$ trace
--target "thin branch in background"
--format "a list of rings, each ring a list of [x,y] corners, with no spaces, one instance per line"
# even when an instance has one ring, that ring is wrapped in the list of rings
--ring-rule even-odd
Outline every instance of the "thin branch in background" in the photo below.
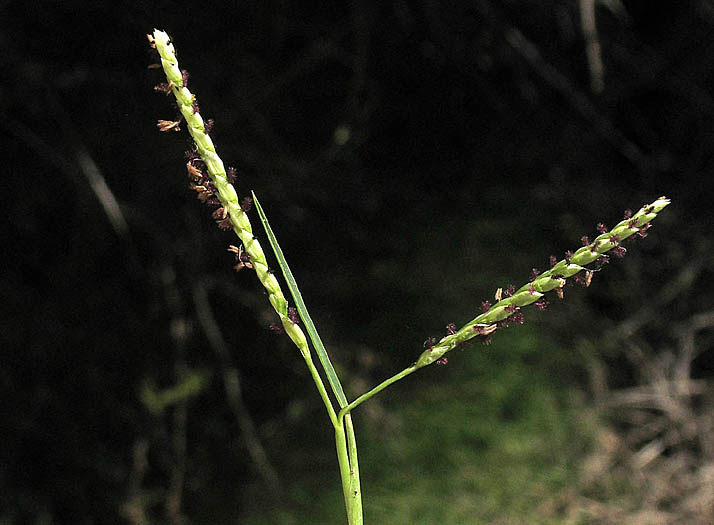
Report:
[[[601,47],[597,31],[595,11],[595,0],[580,0],[579,7],[581,26],[585,42],[588,65],[590,76],[590,86],[593,93],[600,93],[604,87],[604,68],[601,53]]]
[[[78,169],[88,181],[89,185],[103,209],[108,220],[118,237],[124,241],[129,241],[129,228],[117,200],[105,180],[99,168],[87,150],[83,147],[76,151],[76,164],[71,162],[61,155],[40,136],[29,127],[24,124],[9,117],[2,117],[6,124],[6,130],[12,135],[23,142],[55,168],[66,175],[75,180]]]
[[[173,409],[173,422],[171,440],[172,449],[175,460],[173,464],[169,486],[166,497],[164,507],[166,517],[168,522],[177,525],[187,522],[182,512],[182,498],[185,479],[187,443],[186,435],[187,431],[187,419],[188,411],[186,402],[182,402]],[[177,371],[177,381],[183,380],[184,373]]]
[[[129,228],[116,197],[109,187],[99,167],[91,155],[78,133],[75,125],[52,89],[46,89],[46,96],[48,106],[53,114],[54,120],[58,123],[63,136],[67,140],[74,151],[77,166],[86,179],[102,207],[111,225],[119,237],[123,239],[129,239]]]
[[[259,438],[253,421],[243,399],[239,370],[232,364],[231,353],[213,313],[208,296],[208,285],[204,280],[194,283],[193,290],[193,296],[196,312],[201,326],[211,347],[218,358],[222,372],[224,386],[228,403],[241,429],[248,452],[257,469],[259,474],[273,493],[277,495],[282,494],[282,487],[276,471],[270,462],[266,452]]]
[[[353,2],[351,9],[352,28],[353,40],[353,50],[350,57],[350,65],[352,72],[348,90],[346,90],[342,121],[336,125],[331,140],[322,147],[318,153],[308,164],[310,170],[319,171],[361,145],[369,134],[369,121],[376,108],[376,102],[367,90],[369,55],[372,44],[373,20],[373,15],[370,2],[360,1]]]
[[[656,312],[661,311],[672,302],[688,293],[693,283],[700,277],[702,273],[714,264],[714,252],[712,243],[702,241],[697,248],[697,252],[691,256],[689,262],[681,268],[677,274],[660,288],[660,292],[641,308],[615,326],[604,334],[604,337],[616,340],[622,340],[633,335],[643,327],[652,322]]]
[[[241,106],[254,131],[270,149],[272,162],[278,164],[281,169],[288,170],[295,176],[304,177],[309,171],[319,171],[323,166],[335,161],[345,150],[347,146],[354,148],[364,141],[367,134],[366,125],[376,106],[373,100],[363,100],[367,77],[368,56],[370,48],[372,28],[368,3],[358,2],[352,7],[354,50],[351,54],[338,43],[348,35],[343,29],[314,42],[301,52],[282,73],[258,92],[249,97],[241,96]],[[346,98],[343,122],[338,123],[330,140],[324,144],[311,159],[294,154],[279,132],[279,130],[260,108],[295,84],[309,75],[311,71],[331,62],[352,68],[352,76]],[[254,154],[251,163],[258,162]]]
[[[572,108],[583,118],[593,124],[593,129],[603,138],[609,142],[620,151],[620,153],[642,172],[647,173],[651,171],[653,162],[639,147],[618,130],[610,120],[598,110],[585,94],[574,87],[571,81],[556,68],[545,60],[536,46],[524,36],[520,30],[512,26],[506,30],[505,39],[513,49],[520,54],[537,74],[553,89],[562,95]]]
[[[168,522],[176,525],[183,524],[186,520],[182,512],[182,498],[185,479],[187,447],[187,426],[188,410],[186,401],[182,401],[173,408],[173,424],[171,428],[171,445],[173,456],[169,485],[164,505],[165,515]],[[167,308],[171,314],[170,333],[174,348],[174,374],[177,385],[185,380],[188,372],[188,367],[186,359],[186,343],[188,335],[188,325],[185,314],[185,308],[176,281],[176,273],[173,267],[167,265],[161,273],[161,280],[164,290]]]
[[[328,36],[315,41],[305,48],[273,81],[251,96],[247,96],[243,94],[239,97],[241,110],[249,123],[251,130],[262,139],[263,145],[268,148],[272,162],[277,164],[280,169],[287,170],[294,176],[303,177],[311,168],[311,161],[294,154],[280,132],[281,126],[271,121],[260,108],[268,104],[299,80],[308,76],[314,70],[325,65],[329,60],[347,67],[351,67],[351,55],[336,43],[344,37],[343,30],[332,36]],[[254,163],[261,154],[257,154],[250,160]],[[267,165],[259,168],[265,169]]]
[[[5,127],[8,132],[27,145],[40,156],[59,171],[75,180],[78,169],[87,180],[92,190],[103,209],[110,224],[119,238],[126,240],[129,234],[129,228],[120,206],[112,191],[109,187],[99,168],[86,148],[82,145],[75,151],[76,159],[76,164],[71,162],[61,155],[40,136],[29,127],[24,124],[4,115]]]
[[[531,41],[516,27],[505,20],[488,0],[480,0],[478,7],[486,18],[495,26],[501,26],[504,39],[513,50],[520,55],[535,73],[552,89],[561,95],[571,108],[585,120],[591,123],[594,131],[614,147],[637,168],[642,175],[651,176],[653,171],[658,171],[659,166],[656,160],[645,154],[640,147],[628,138],[614,125],[612,121],[597,108],[585,93],[575,87],[572,81],[544,58],[536,45]]]
[[[118,201],[94,159],[78,133],[76,127],[52,89],[45,89],[47,106],[51,113],[54,121],[58,125],[64,140],[69,142],[69,147],[73,150],[74,159],[70,160],[55,147],[51,145],[29,126],[4,114],[0,120],[10,134],[25,144],[39,156],[78,185],[82,185],[78,172],[83,176],[100,205],[109,223],[122,244],[127,268],[131,276],[138,276],[143,273],[137,250],[124,214]],[[45,85],[50,86],[49,81],[44,81]]]
[[[701,0],[695,3],[695,8],[697,12],[700,17],[706,20],[710,23],[714,23],[714,6],[710,0]]]
[[[610,13],[620,20],[622,23],[627,24],[631,23],[631,18],[624,5],[621,0],[598,0],[598,4],[610,11]]]
[[[690,377],[692,361],[701,353],[701,349],[697,350],[695,343],[695,335],[702,330],[714,328],[714,309],[696,314],[680,329],[680,347],[682,350],[680,357],[675,367],[675,376],[680,381],[684,381]]]
[[[129,475],[126,501],[122,505],[120,511],[122,516],[132,525],[145,525],[149,523],[146,514],[146,508],[147,500],[143,498],[141,490],[148,465],[148,455],[149,443],[146,438],[142,437],[135,440],[132,451],[132,462],[131,471]]]

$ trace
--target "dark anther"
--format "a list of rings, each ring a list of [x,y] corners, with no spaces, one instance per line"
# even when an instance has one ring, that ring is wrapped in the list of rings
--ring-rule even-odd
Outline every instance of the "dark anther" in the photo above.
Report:
[[[296,308],[295,307],[291,307],[289,308],[288,309],[288,317],[293,324],[298,324],[299,320],[299,319]]]
[[[429,337],[424,341],[423,346],[424,348],[429,350],[430,351],[432,350],[435,343],[436,343],[436,339],[433,337]]]
[[[617,246],[612,249],[612,253],[616,256],[621,258],[625,256],[626,252],[625,248],[621,246]]]
[[[154,91],[166,94],[166,95],[171,94],[172,89],[172,85],[167,83],[160,83],[155,86],[154,87]]]

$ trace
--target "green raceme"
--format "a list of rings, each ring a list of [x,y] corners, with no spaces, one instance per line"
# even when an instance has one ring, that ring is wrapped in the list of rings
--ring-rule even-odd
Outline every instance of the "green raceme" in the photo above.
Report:
[[[478,336],[486,336],[507,323],[509,318],[518,323],[519,308],[539,302],[547,291],[562,289],[568,278],[573,277],[583,271],[590,271],[585,266],[602,258],[606,253],[615,249],[621,249],[620,244],[629,237],[640,232],[644,234],[650,223],[660,211],[670,204],[670,200],[665,197],[661,197],[651,204],[644,206],[636,213],[620,222],[608,232],[603,232],[591,242],[590,241],[566,258],[554,264],[551,269],[535,276],[532,281],[513,291],[510,296],[502,299],[458,330],[434,343],[421,354],[416,363],[416,367],[420,368],[443,358],[445,354],[459,345]]]
[[[154,29],[152,40],[161,58],[161,64],[168,81],[168,87],[176,99],[177,104],[195,144],[197,152],[205,166],[211,182],[216,188],[212,192],[219,201],[225,211],[224,219],[230,221],[230,226],[242,242],[258,277],[268,294],[269,300],[279,317],[285,331],[304,355],[309,355],[309,349],[305,335],[301,328],[289,318],[287,301],[276,278],[269,270],[263,250],[258,240],[254,237],[250,220],[241,206],[234,186],[229,182],[224,163],[218,155],[212,140],[206,130],[206,125],[198,110],[195,95],[186,87],[183,73],[179,68],[174,48],[167,33]]]

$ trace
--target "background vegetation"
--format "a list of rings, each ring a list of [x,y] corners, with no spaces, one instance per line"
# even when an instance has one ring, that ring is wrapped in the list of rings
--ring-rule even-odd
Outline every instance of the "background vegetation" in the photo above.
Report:
[[[498,286],[524,283],[533,267],[546,268],[549,255],[577,247],[598,221],[613,225],[627,207],[637,208],[663,194],[673,199],[648,237],[596,276],[590,289],[570,288],[544,312],[527,309],[526,324],[497,333],[492,344],[450,354],[448,366],[423,370],[356,411],[367,523],[514,523],[518,522],[703,523],[714,519],[714,389],[711,209],[714,142],[714,5],[709,1],[522,1],[317,3],[276,0],[182,7],[175,3],[0,2],[0,128],[5,182],[0,199],[5,237],[0,278],[0,375],[3,437],[0,457],[0,521],[56,523],[129,522],[339,523],[344,516],[329,423],[296,349],[267,328],[275,320],[253,274],[231,270],[230,235],[220,231],[188,190],[182,153],[190,145],[187,133],[159,134],[155,120],[174,117],[171,101],[151,89],[160,80],[143,34],[158,26],[172,35],[204,114],[217,120],[212,135],[222,156],[238,169],[238,191],[258,193],[351,398],[415,360],[425,339],[470,319]]]

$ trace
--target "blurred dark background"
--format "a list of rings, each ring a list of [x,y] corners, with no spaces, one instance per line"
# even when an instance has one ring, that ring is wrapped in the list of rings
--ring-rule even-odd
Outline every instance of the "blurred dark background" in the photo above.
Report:
[[[0,451],[0,523],[340,523],[344,515],[330,424],[296,348],[268,328],[276,319],[253,272],[232,270],[232,234],[220,231],[187,186],[184,152],[192,147],[187,132],[160,134],[155,121],[177,116],[172,100],[152,90],[163,79],[144,35],[156,27],[170,32],[204,117],[216,119],[212,136],[224,161],[237,169],[239,195],[258,194],[351,399],[414,361],[425,339],[472,318],[497,287],[526,282],[533,266],[546,270],[549,257],[579,246],[581,237],[664,194],[673,199],[646,238],[627,244],[628,255],[595,275],[591,288],[570,287],[543,312],[527,308],[525,324],[497,332],[490,347],[479,344],[449,355],[449,365],[422,370],[355,411],[367,523],[518,523],[531,520],[564,523],[706,523],[714,520],[714,411],[712,177],[714,146],[714,1],[661,2],[619,0],[323,3],[276,0],[187,5],[174,2],[0,2],[0,140],[3,150],[0,364],[2,432]],[[254,230],[264,239],[254,212]]]

